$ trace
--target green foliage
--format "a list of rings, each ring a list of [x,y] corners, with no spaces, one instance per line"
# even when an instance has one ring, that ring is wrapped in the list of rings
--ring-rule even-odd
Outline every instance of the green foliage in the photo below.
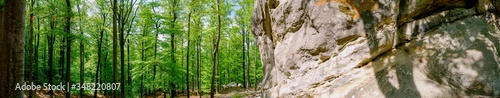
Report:
[[[125,80],[129,80],[128,73],[132,82],[125,81],[125,86],[129,96],[140,97],[141,83],[147,91],[154,89],[165,92],[169,89],[182,90],[186,89],[186,56],[189,55],[190,77],[196,77],[190,81],[200,82],[201,86],[200,91],[209,92],[212,69],[211,64],[215,35],[217,31],[217,16],[215,2],[210,0],[177,0],[177,6],[173,6],[172,0],[156,0],[150,1],[141,0],[129,9],[131,17],[137,17],[128,21],[131,26],[126,26],[122,29],[130,29],[130,32],[125,32],[126,37],[125,50]],[[113,79],[112,58],[112,37],[111,30],[112,17],[111,2],[104,0],[96,0],[92,2],[76,0],[71,0],[73,8],[71,24],[73,34],[69,35],[64,32],[64,19],[66,7],[64,0],[37,0],[32,11],[35,15],[34,22],[35,39],[33,44],[38,45],[35,50],[38,54],[37,61],[38,83],[48,83],[49,79],[53,78],[55,83],[61,82],[63,74],[59,73],[60,67],[61,50],[65,51],[62,37],[71,36],[73,40],[71,58],[71,83],[80,83],[79,73],[80,65],[79,43],[84,43],[84,83],[94,83],[98,61],[101,61],[98,78],[100,83],[111,83]],[[242,48],[244,47],[242,29],[246,31],[249,41],[248,52],[244,52],[249,56],[248,60],[250,83],[254,86],[254,76],[258,83],[262,77],[261,63],[258,50],[250,30],[250,19],[254,0],[221,0],[222,35],[219,53],[219,67],[216,85],[222,85],[233,82],[243,84],[242,76],[243,72],[242,66],[243,58]],[[48,51],[50,34],[55,36],[53,64],[54,69],[49,71],[48,62]],[[199,42],[201,80],[197,80],[197,46]],[[98,93],[110,95],[112,91],[108,90]],[[187,36],[188,25],[190,21],[190,36]],[[76,6],[80,6],[81,13],[76,12]],[[100,42],[100,32],[103,32],[103,41]],[[191,19],[188,21],[188,13],[192,13]],[[54,76],[48,76],[50,71],[54,72]],[[93,91],[84,91],[88,94],[93,94]],[[175,36],[173,45],[171,35]],[[156,77],[153,76],[156,66]],[[74,95],[80,91],[72,91]],[[190,45],[186,44],[189,37]],[[169,86],[172,82],[176,87]],[[132,0],[122,0],[127,3]],[[102,43],[102,49],[97,47]],[[190,53],[186,54],[189,46]],[[100,60],[98,53],[101,49]],[[116,80],[121,80],[118,76]],[[158,32],[158,38],[155,37]]]
[[[236,93],[230,98],[245,98],[249,95],[247,93],[243,92],[243,94],[237,93]]]

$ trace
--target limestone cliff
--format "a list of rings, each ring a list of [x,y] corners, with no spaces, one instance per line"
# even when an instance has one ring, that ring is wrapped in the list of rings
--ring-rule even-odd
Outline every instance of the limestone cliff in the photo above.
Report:
[[[264,71],[264,79],[260,86],[264,93],[264,97],[281,97],[285,98],[296,97],[321,97],[325,98],[336,97],[364,98],[375,97],[463,97],[486,96],[500,96],[500,34],[498,14],[490,0],[255,0],[253,15],[251,20],[252,31],[259,45]]]

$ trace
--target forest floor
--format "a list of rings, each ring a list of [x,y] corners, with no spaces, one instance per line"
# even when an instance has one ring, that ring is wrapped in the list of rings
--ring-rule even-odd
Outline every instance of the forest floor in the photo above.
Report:
[[[224,89],[223,89],[218,92],[214,97],[219,98],[260,98],[261,96],[261,92],[259,91],[255,91],[254,88],[250,88],[247,90],[241,87],[232,87]],[[38,90],[34,92],[33,91],[34,95],[33,98],[50,98],[50,95],[48,90]],[[66,94],[62,91],[54,91],[54,98],[63,98]],[[194,91],[192,91],[190,97],[195,98],[200,98],[200,96]],[[165,98],[164,97],[163,93],[159,92],[155,93],[156,98],[163,98]],[[179,93],[176,98],[187,98],[187,97],[185,93]],[[83,96],[83,98],[94,98],[93,94],[88,94]],[[112,98],[109,96],[105,96],[101,94],[96,95],[99,96],[96,98]],[[204,93],[201,98],[209,98],[210,95],[208,93]],[[79,98],[81,97],[77,94],[75,93],[71,93],[73,94],[71,98]],[[27,98],[29,93],[28,91],[25,91],[24,96]],[[147,96],[144,98],[155,98],[153,95],[149,95],[151,96]]]
[[[261,92],[259,91],[255,91],[254,88],[250,88],[247,90],[241,87],[231,87],[224,89],[220,90],[217,94],[214,95],[214,97],[219,98],[260,98],[261,96]],[[206,94],[202,94],[202,96],[201,98],[208,98],[211,96],[208,93]],[[199,98],[201,97],[195,93],[191,95],[190,96],[190,97],[195,98]],[[188,97],[184,94],[182,94],[177,97],[179,98],[186,98]]]

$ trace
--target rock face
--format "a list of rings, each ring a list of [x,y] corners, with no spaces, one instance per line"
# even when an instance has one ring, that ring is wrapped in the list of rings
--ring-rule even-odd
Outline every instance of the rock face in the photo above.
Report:
[[[339,97],[364,97],[466,97],[483,96],[500,96],[500,33],[498,15],[492,3],[488,0],[255,0],[251,27],[259,46],[264,70],[264,78],[260,86],[264,92],[264,97],[282,97],[286,98],[295,97],[320,97],[324,98]]]

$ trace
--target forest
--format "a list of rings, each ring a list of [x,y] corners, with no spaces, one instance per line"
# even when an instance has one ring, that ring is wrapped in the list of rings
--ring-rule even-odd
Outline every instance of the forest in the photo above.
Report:
[[[100,98],[105,97],[137,98],[152,97],[191,97],[195,96],[204,97],[217,97],[217,93],[229,87],[233,87],[249,91],[257,91],[259,83],[262,79],[262,67],[259,50],[250,28],[250,21],[254,0],[4,0],[0,0],[0,55],[0,80],[0,95],[7,98],[18,97],[36,98],[41,97],[80,97]],[[79,88],[64,87],[69,90],[17,90],[14,83],[21,83],[38,85],[67,83],[71,85],[78,84]]]

